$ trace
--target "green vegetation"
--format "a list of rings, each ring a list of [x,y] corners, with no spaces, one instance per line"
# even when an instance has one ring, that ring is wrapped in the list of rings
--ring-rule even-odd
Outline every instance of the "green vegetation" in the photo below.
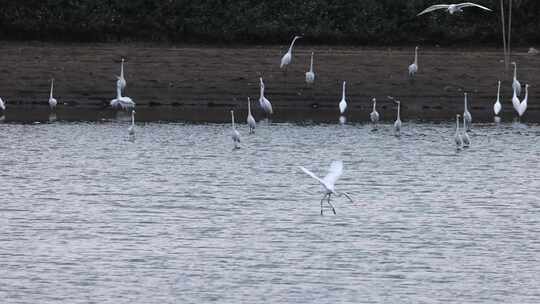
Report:
[[[16,1],[3,0],[0,15],[0,39],[64,41],[154,41],[177,42],[232,43],[283,43],[297,33],[306,35],[311,43],[376,45],[429,43],[446,45],[459,43],[476,44],[501,44],[501,33],[499,0],[477,0],[495,11],[487,13],[475,8],[468,9],[464,14],[451,16],[443,11],[419,17],[415,15],[431,4],[442,3],[436,0],[251,0],[35,0]],[[515,0],[513,18],[513,43],[526,45],[540,42],[540,0]]]

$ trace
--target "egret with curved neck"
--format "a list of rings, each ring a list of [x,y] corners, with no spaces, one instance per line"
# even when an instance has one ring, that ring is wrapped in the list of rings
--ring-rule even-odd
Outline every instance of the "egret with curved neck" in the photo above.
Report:
[[[128,127],[128,132],[131,136],[135,135],[135,110],[132,110],[131,120],[131,124],[129,128]]]
[[[461,135],[459,127],[459,120],[460,116],[458,113],[456,116],[456,128],[455,139],[456,149],[458,150],[462,149],[463,145],[463,141]]]
[[[267,116],[273,114],[273,111],[272,106],[269,100],[265,97],[264,93],[265,87],[262,77],[260,77],[260,94],[259,103],[261,107],[266,114]]]
[[[528,103],[528,92],[529,84],[526,84],[525,87],[525,96],[523,100],[522,100],[520,104],[519,111],[518,113],[520,118],[523,116],[527,109]]]
[[[500,92],[501,82],[499,79],[498,83],[497,98],[495,103],[493,107],[494,112],[495,116],[498,116],[502,108],[502,106],[500,102]]]
[[[253,134],[256,127],[256,122],[253,116],[252,116],[250,104],[251,104],[250,99],[248,96],[248,111],[247,122],[249,129],[249,134]]]
[[[419,46],[415,47],[415,51],[414,62],[408,67],[409,75],[410,77],[414,77],[418,70],[418,52]]]
[[[521,94],[521,89],[522,91],[521,85],[517,78],[517,66],[516,62],[512,62],[513,67],[514,65],[514,70],[512,87],[516,92],[517,96],[520,96]]]
[[[111,100],[110,105],[114,108],[121,107],[119,108],[125,109],[135,108],[135,103],[131,98],[126,96],[122,96],[121,88],[119,83],[117,81],[117,96],[115,99]]]
[[[342,88],[342,98],[339,104],[340,114],[344,114],[347,108],[346,96],[346,81],[343,81]]]
[[[233,110],[230,111],[231,115],[232,127],[232,132],[231,137],[233,140],[234,145],[234,149],[239,149],[240,138],[240,134],[239,133],[236,129],[235,125],[234,112]]]
[[[469,131],[471,128],[472,122],[472,118],[471,114],[468,110],[468,93],[465,92],[464,95],[464,111],[463,115],[464,121],[464,127],[463,125],[464,130]]]
[[[400,117],[400,103],[402,103],[398,100],[394,101],[396,102],[398,106],[397,111],[397,118],[394,124],[394,128],[396,136],[400,136],[400,134],[402,123]]]
[[[313,62],[314,52],[311,53],[310,66],[309,71],[305,73],[306,81],[307,84],[313,84],[315,80],[315,74],[313,68]]]
[[[57,105],[57,100],[53,97],[54,79],[51,79],[50,95],[49,100],[49,105],[51,109],[54,109]]]
[[[468,148],[470,145],[470,138],[465,129],[464,127],[463,131],[462,140],[463,146],[464,148]],[[463,118],[463,124],[465,127],[466,122],[465,121],[465,115]]]
[[[370,114],[370,118],[372,123],[376,125],[378,125],[377,124],[379,120],[379,114],[376,109],[376,98],[374,98],[372,99],[373,105],[373,109],[371,113]]]
[[[285,69],[286,72],[288,66],[292,61],[292,53],[294,45],[294,43],[299,39],[303,37],[301,36],[295,36],[292,41],[290,46],[288,50],[283,56],[281,59],[280,69]]]

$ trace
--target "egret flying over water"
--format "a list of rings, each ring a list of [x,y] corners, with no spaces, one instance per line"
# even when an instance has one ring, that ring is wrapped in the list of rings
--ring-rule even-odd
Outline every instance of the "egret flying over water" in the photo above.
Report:
[[[127,82],[126,84],[126,80],[124,77],[124,58],[122,58],[121,61],[121,67],[120,76],[116,76],[117,78],[117,83],[120,87],[122,91],[125,89]]]
[[[342,98],[339,104],[340,114],[344,114],[344,113],[346,110],[347,106],[345,94],[346,94],[345,89],[346,91],[346,81],[343,81],[342,88]]]
[[[261,107],[267,115],[269,115],[273,114],[273,111],[272,106],[270,102],[264,95],[265,86],[263,80],[261,76],[260,78],[260,95],[259,102]]]
[[[460,132],[459,125],[459,120],[460,116],[458,113],[456,116],[456,128],[455,139],[456,149],[458,150],[462,149],[463,145],[463,140]]]
[[[55,108],[57,104],[57,100],[53,97],[53,93],[54,79],[52,79],[51,82],[50,94],[49,101],[48,100],[50,108],[53,109]]]
[[[492,11],[492,10],[486,7],[470,2],[465,2],[467,3],[451,4],[445,4],[433,5],[427,8],[418,14],[417,16],[423,15],[423,14],[437,10],[443,9],[448,11],[451,15],[452,14],[464,11],[463,10],[463,8],[470,7],[477,7],[487,11]]]
[[[128,129],[128,134],[131,136],[135,135],[135,110],[132,110],[131,120],[131,124],[129,128]]]
[[[283,56],[281,59],[280,69],[281,68],[286,70],[288,66],[292,61],[292,53],[294,44],[298,38],[299,39],[303,37],[301,36],[295,36],[292,41],[290,46],[288,50]]]
[[[468,148],[469,147],[471,142],[470,139],[469,134],[468,136],[467,131],[464,127],[463,131],[462,140],[463,146],[464,148]],[[465,115],[463,118],[463,124],[465,127],[466,122]]]
[[[502,106],[500,102],[500,92],[501,82],[499,79],[498,83],[497,98],[495,103],[493,107],[494,113],[496,116],[499,115],[500,112],[502,108]]]
[[[471,129],[472,123],[472,118],[471,114],[468,110],[468,103],[467,96],[468,98],[468,93],[465,92],[464,95],[464,111],[463,115],[464,121],[464,125],[463,127],[465,131],[469,131]]]
[[[522,91],[521,85],[517,78],[517,66],[516,62],[512,62],[512,64],[514,67],[514,71],[512,87],[516,92],[517,96],[521,96],[521,89]]]
[[[331,202],[331,195],[333,194],[338,197],[344,196],[348,198],[352,203],[353,201],[348,194],[344,192],[338,193],[335,189],[335,184],[342,174],[343,172],[343,161],[333,161],[330,166],[328,174],[322,179],[318,177],[313,173],[307,169],[299,165],[299,167],[302,171],[318,181],[325,189],[325,193],[320,203],[321,205],[321,215],[323,215],[323,202],[326,200],[327,203],[332,210],[335,215],[336,213],[335,209]]]
[[[232,128],[231,138],[233,139],[234,145],[234,149],[240,149],[239,144],[241,140],[240,139],[240,135],[235,126],[234,112],[235,111],[231,110]]]
[[[528,92],[529,84],[526,84],[525,87],[525,95],[524,99],[520,102],[520,105],[518,113],[520,118],[522,117],[527,109],[528,104]]]
[[[111,100],[110,105],[114,108],[121,107],[119,108],[126,109],[131,109],[135,107],[135,103],[131,98],[126,96],[122,96],[121,87],[119,83],[117,81],[117,96],[115,99]]]
[[[408,69],[409,75],[410,77],[414,77],[418,70],[418,51],[419,47],[417,46],[415,47],[415,51],[414,62],[410,65],[409,65]]]
[[[247,123],[249,127],[249,134],[253,134],[256,127],[256,122],[253,116],[252,116],[250,104],[251,104],[250,99],[250,97],[248,97],[248,108]]]
[[[305,73],[306,81],[306,83],[311,84],[313,84],[315,80],[315,74],[313,68],[313,60],[314,52],[311,53],[310,67],[309,71]]]
[[[377,124],[379,120],[379,114],[376,109],[376,98],[374,98],[372,99],[373,105],[373,109],[371,113],[370,114],[370,118],[372,123]]]

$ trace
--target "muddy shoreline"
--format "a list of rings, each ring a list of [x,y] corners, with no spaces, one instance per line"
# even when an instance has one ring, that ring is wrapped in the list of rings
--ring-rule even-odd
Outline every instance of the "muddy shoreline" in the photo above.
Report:
[[[82,120],[97,121],[117,117],[116,111],[108,108],[109,101],[115,97],[115,74],[119,73],[120,58],[126,57],[125,73],[128,85],[125,93],[136,101],[139,119],[143,121],[171,121],[220,122],[228,120],[228,111],[234,109],[242,116],[246,112],[248,95],[254,100],[253,107],[257,121],[263,117],[257,102],[259,92],[258,77],[263,75],[266,85],[266,97],[271,100],[275,110],[274,121],[337,121],[337,105],[341,97],[341,81],[347,80],[348,121],[366,121],[371,108],[371,98],[376,96],[383,119],[392,120],[395,114],[395,106],[385,97],[389,95],[400,97],[403,120],[449,120],[463,109],[463,91],[470,92],[471,113],[479,121],[492,121],[492,105],[495,100],[498,79],[503,80],[502,94],[503,120],[510,120],[514,115],[511,103],[511,71],[505,72],[500,49],[465,49],[421,48],[419,56],[419,72],[415,81],[409,81],[406,68],[413,61],[413,49],[409,47],[375,48],[317,46],[297,46],[292,63],[286,75],[279,68],[280,57],[288,46],[261,46],[230,48],[203,46],[158,46],[119,44],[26,44],[7,42],[0,47],[1,69],[0,95],[7,103],[7,110],[1,114],[6,122],[38,120],[47,121],[50,115],[47,104],[50,78],[55,78],[55,96],[60,103],[55,115],[58,120]],[[526,49],[517,49],[513,58],[518,64],[518,77],[522,84],[530,83],[529,106],[524,120],[540,123],[540,108],[535,93],[540,83],[540,56],[529,55]],[[318,77],[314,86],[308,87],[304,81],[311,51],[315,51],[315,71]]]

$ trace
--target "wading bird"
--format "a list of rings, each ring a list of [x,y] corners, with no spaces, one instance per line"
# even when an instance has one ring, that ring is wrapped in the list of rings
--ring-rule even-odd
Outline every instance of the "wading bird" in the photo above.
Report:
[[[295,36],[291,43],[291,44],[288,50],[283,56],[281,59],[280,69],[285,69],[286,72],[288,66],[292,61],[292,53],[294,44],[298,38],[299,39],[303,37],[301,36]]]
[[[135,103],[130,97],[122,96],[121,88],[119,83],[117,83],[117,96],[115,99],[111,100],[110,105],[114,108],[121,107],[119,108],[126,109],[131,109],[135,107]]]
[[[318,181],[320,183],[321,183],[325,190],[325,193],[320,203],[321,205],[321,215],[323,215],[323,202],[326,200],[327,203],[332,210],[335,215],[336,213],[335,208],[330,202],[332,193],[333,194],[338,197],[344,196],[348,198],[352,203],[353,201],[347,193],[343,192],[339,193],[335,191],[335,182],[339,179],[343,172],[343,165],[342,161],[333,161],[330,166],[328,174],[322,179],[318,177],[313,173],[300,165],[299,167],[302,171]]]
[[[265,86],[263,80],[261,76],[260,78],[260,94],[259,103],[261,107],[267,115],[269,115],[273,114],[273,111],[272,106],[270,102],[264,95]]]
[[[522,117],[527,109],[528,104],[528,92],[529,84],[526,84],[525,87],[525,96],[523,100],[522,100],[520,104],[519,111],[518,113],[520,118]]]
[[[121,61],[121,67],[120,76],[116,76],[117,80],[117,86],[118,84],[123,92],[125,88],[127,83],[124,77],[124,58],[122,58]]]
[[[379,120],[379,114],[376,109],[376,98],[374,98],[372,99],[373,105],[373,109],[371,113],[370,114],[370,118],[372,123],[377,124]]]
[[[463,115],[464,121],[464,125],[463,127],[465,131],[469,131],[471,129],[472,123],[472,118],[471,114],[468,110],[468,101],[467,99],[468,93],[465,92],[464,95],[464,111]]]
[[[498,83],[497,98],[495,103],[493,107],[494,112],[495,116],[498,116],[502,108],[502,106],[500,102],[500,92],[501,82],[499,79]]]
[[[400,103],[402,103],[398,100],[395,100],[398,106],[397,111],[397,118],[394,124],[394,128],[396,136],[400,136],[400,134],[402,123],[400,117]]]
[[[129,128],[128,129],[128,134],[131,136],[135,135],[135,110],[132,110],[131,120],[131,124]]]
[[[512,64],[514,67],[514,71],[512,87],[515,91],[518,97],[519,96],[521,95],[521,85],[517,78],[517,66],[516,62],[512,62]]]
[[[518,97],[517,98],[517,93],[515,88],[513,88],[513,91],[512,104],[515,110],[518,114],[519,117],[520,109],[520,101]]]
[[[470,138],[465,129],[464,127],[463,132],[462,139],[463,146],[464,148],[468,148],[470,145]],[[465,127],[466,122],[465,121],[465,117],[463,117],[463,124]]]
[[[253,116],[252,115],[250,106],[251,102],[250,103],[250,99],[248,96],[248,108],[247,123],[249,127],[249,134],[253,134],[256,127],[256,122]]]
[[[309,71],[305,73],[306,81],[307,84],[313,84],[315,80],[315,74],[313,68],[313,62],[314,52],[311,53],[310,67]]]
[[[57,100],[53,97],[53,93],[54,79],[52,79],[51,82],[50,94],[49,101],[48,100],[50,108],[53,109],[55,108],[57,104]]]
[[[456,116],[456,128],[455,139],[456,149],[458,150],[462,149],[463,145],[463,142],[461,134],[459,128],[459,120],[460,116],[458,113]]]
[[[423,14],[437,10],[442,9],[446,10],[451,14],[463,12],[463,8],[470,7],[477,7],[487,11],[492,11],[492,10],[488,8],[474,3],[468,2],[464,3],[456,4],[445,4],[433,5],[427,8],[418,14],[417,16],[423,15]]]
[[[342,88],[342,98],[339,104],[339,106],[340,114],[344,114],[344,111],[345,113],[347,106],[346,99],[345,95],[346,95],[345,89],[346,91],[346,81],[343,81]]]
[[[231,138],[233,139],[234,147],[234,149],[239,149],[240,138],[240,134],[239,133],[236,129],[235,125],[234,112],[235,111],[231,110],[232,128]]]
[[[3,111],[5,111],[6,107],[4,101],[3,102],[2,98],[0,98],[0,109]]]
[[[408,69],[409,75],[411,78],[414,77],[418,70],[418,52],[419,46],[415,47],[415,51],[414,62],[410,65],[409,65]]]

